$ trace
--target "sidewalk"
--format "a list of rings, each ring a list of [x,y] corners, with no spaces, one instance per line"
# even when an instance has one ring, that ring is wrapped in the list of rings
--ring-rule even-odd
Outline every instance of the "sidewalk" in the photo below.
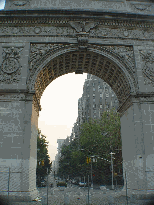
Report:
[[[70,202],[65,204],[70,205],[86,205],[87,199],[87,193],[85,192],[79,192],[71,194],[71,193],[67,195],[69,197],[65,199],[63,198],[67,196],[65,195],[64,197],[64,192],[62,192],[58,194],[60,195],[58,196],[52,196],[50,195],[48,199],[48,205],[64,205],[64,202]],[[90,194],[90,200],[92,205],[127,205],[126,196],[115,196],[115,195],[110,193],[106,194],[103,194],[98,192],[94,192],[94,194]],[[27,205],[25,204],[32,205],[47,205],[46,197],[45,199],[43,203],[43,201],[31,202],[19,202],[13,203],[10,205]],[[131,200],[128,196],[128,205],[146,205],[151,200]],[[69,198],[69,201],[68,199]]]

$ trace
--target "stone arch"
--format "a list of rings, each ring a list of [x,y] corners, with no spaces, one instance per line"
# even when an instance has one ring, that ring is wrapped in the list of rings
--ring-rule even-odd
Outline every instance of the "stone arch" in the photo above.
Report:
[[[92,46],[85,50],[79,50],[77,46],[71,45],[62,45],[58,46],[56,45],[52,45],[52,48],[46,51],[42,50],[43,54],[42,56],[38,55],[41,60],[33,65],[33,69],[35,72],[30,73],[29,81],[30,83],[29,89],[31,92],[35,92],[34,104],[37,114],[41,108],[40,105],[40,99],[45,89],[53,80],[62,75],[72,72],[81,73],[86,72],[97,76],[103,79],[110,85],[117,96],[119,101],[119,105],[121,106],[125,100],[131,93],[135,93],[136,91],[137,84],[134,78],[133,69],[129,62],[118,54],[104,47],[103,46],[101,50],[99,46]],[[39,54],[40,47],[37,52]],[[39,66],[39,62],[42,62]],[[32,63],[32,60],[29,62]]]

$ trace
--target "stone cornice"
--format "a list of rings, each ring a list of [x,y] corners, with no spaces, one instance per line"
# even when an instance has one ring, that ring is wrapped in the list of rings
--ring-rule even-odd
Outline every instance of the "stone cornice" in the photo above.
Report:
[[[26,24],[30,25],[43,24],[59,24],[63,25],[68,23],[69,20],[80,21],[82,20],[87,21],[100,22],[100,25],[103,25],[115,27],[119,26],[132,27],[145,28],[149,28],[154,27],[154,15],[147,15],[131,13],[108,12],[102,12],[86,11],[82,11],[84,15],[85,16],[81,15],[81,11],[77,11],[61,10],[13,10],[9,11],[0,11],[0,24],[15,25],[19,25]]]
[[[58,15],[60,17],[65,17],[63,16],[69,17],[76,16],[76,17],[80,16],[80,18],[86,17],[91,18],[96,18],[94,17],[100,18],[98,17],[108,18],[112,18],[110,17],[117,19],[119,16],[120,20],[122,17],[126,19],[133,20],[131,19],[138,20],[145,19],[150,20],[154,19],[154,15],[150,14],[136,13],[132,13],[127,11],[121,12],[115,11],[99,10],[74,9],[66,9],[62,8],[64,9],[34,9],[22,10],[24,9],[18,10],[1,10],[0,12],[0,16],[18,16],[18,17],[22,16],[33,17],[37,17],[39,14],[39,17],[49,17],[49,16],[53,17]],[[81,13],[85,14],[83,15],[85,16],[81,16]]]
[[[7,101],[5,102],[10,101],[8,102],[13,101],[33,101],[33,95],[31,94],[26,93],[28,94],[25,93],[14,93],[10,92],[12,93],[1,93],[0,96],[0,101]]]
[[[154,101],[154,92],[149,92],[151,93],[145,92],[147,93],[142,92],[138,92],[135,94],[130,94],[125,100],[122,104],[123,105],[119,106],[117,110],[120,114],[121,117],[129,107],[133,105],[133,103],[150,103],[150,104],[152,103],[153,105]]]

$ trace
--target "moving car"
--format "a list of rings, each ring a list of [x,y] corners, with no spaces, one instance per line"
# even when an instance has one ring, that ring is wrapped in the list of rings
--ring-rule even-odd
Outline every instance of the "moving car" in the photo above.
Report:
[[[81,187],[85,187],[83,186],[88,187],[88,183],[87,182],[83,183],[85,182],[79,182],[79,186]],[[91,186],[91,182],[89,182],[89,186]]]
[[[57,187],[65,187],[63,186],[67,187],[67,183],[63,181],[57,183]]]
[[[85,183],[83,182],[79,182],[79,186],[82,187],[86,186],[86,181]]]

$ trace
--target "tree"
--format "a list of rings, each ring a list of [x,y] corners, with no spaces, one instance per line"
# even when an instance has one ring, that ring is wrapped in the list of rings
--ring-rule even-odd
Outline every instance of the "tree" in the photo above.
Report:
[[[48,152],[47,145],[48,147],[48,142],[46,140],[46,136],[42,134],[40,130],[38,130],[37,143],[37,167],[36,171],[37,181],[37,185],[40,185],[41,180],[45,178],[47,175],[47,167],[48,169],[48,173],[52,172],[51,171],[51,167],[52,163],[50,163]],[[42,162],[42,160],[44,162],[44,166]]]
[[[61,158],[59,162],[59,171],[63,176],[68,174],[73,177],[76,176],[84,176],[90,173],[91,165],[86,163],[86,158],[95,155],[101,157],[97,159],[97,163],[93,163],[93,167],[94,181],[98,183],[98,182],[105,183],[111,183],[111,157],[110,152],[116,152],[114,163],[117,166],[113,168],[117,172],[120,170],[122,174],[122,153],[120,150],[122,146],[120,128],[120,117],[116,111],[113,109],[109,112],[104,112],[99,120],[92,119],[88,122],[84,122],[81,126],[79,140],[75,139],[69,146],[63,146],[61,152]]]

